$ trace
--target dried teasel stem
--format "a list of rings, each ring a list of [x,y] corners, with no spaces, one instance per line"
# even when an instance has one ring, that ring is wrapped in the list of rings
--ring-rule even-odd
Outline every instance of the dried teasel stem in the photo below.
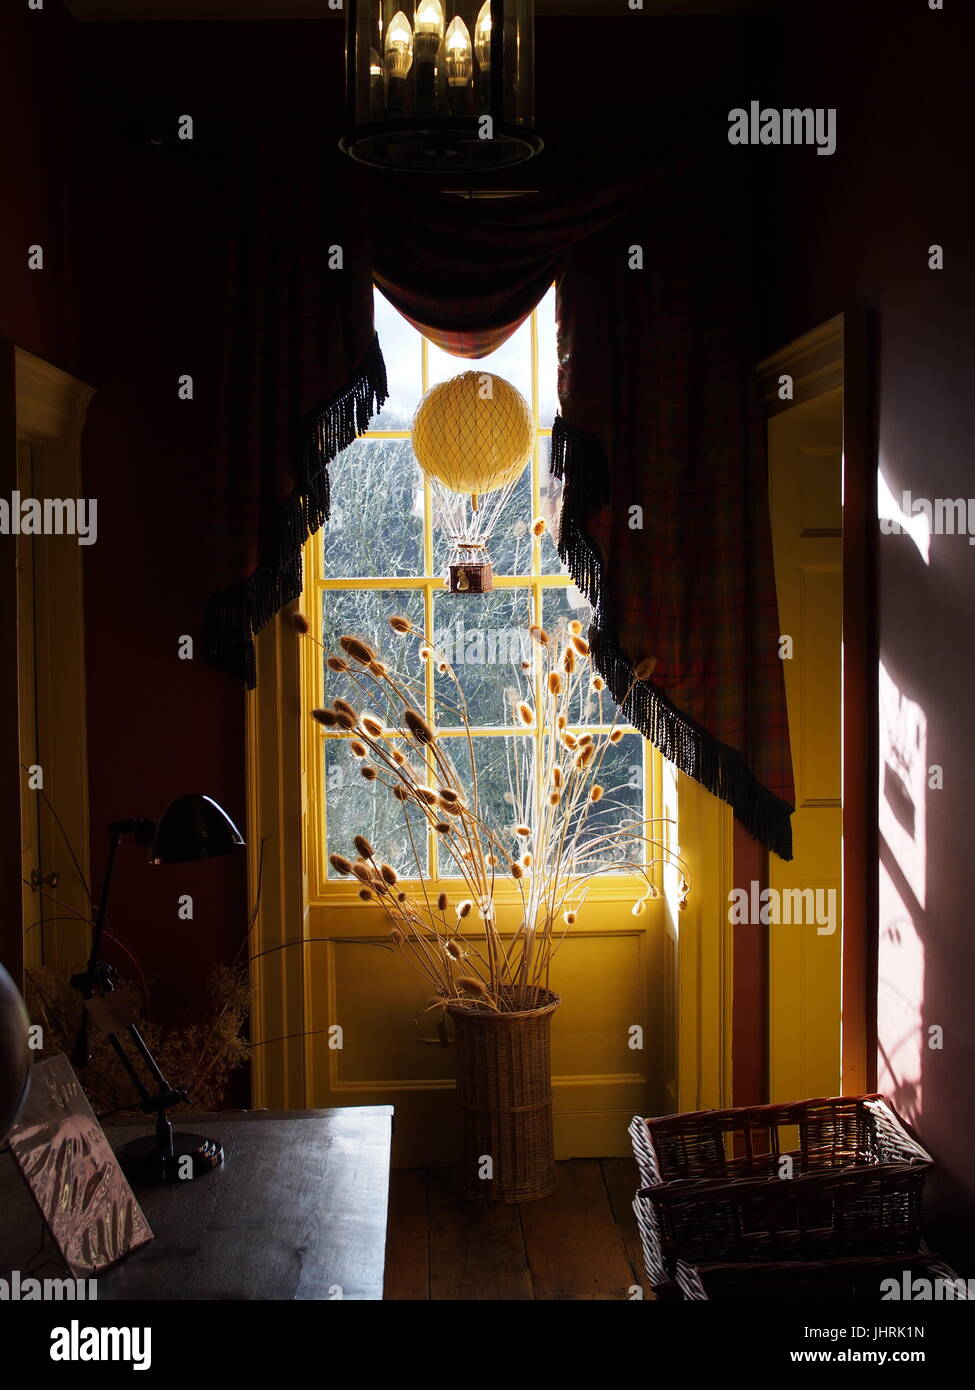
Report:
[[[350,635],[341,635],[338,643],[346,653],[361,665],[367,666],[376,659],[376,654],[369,645],[357,637]]]
[[[432,744],[436,743],[436,735],[422,715],[416,709],[408,708],[403,712],[403,720],[410,733],[421,743]]]

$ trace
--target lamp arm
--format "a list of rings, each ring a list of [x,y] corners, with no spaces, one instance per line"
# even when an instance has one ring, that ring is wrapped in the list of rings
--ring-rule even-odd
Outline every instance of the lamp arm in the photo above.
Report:
[[[71,977],[70,984],[77,989],[85,1000],[92,998],[100,985],[111,988],[111,975],[99,959],[102,938],[118,849],[124,836],[131,833],[139,844],[148,845],[155,829],[155,823],[142,817],[114,821],[109,824],[110,844],[95,920],[89,959],[84,972]],[[90,1060],[89,1031],[89,1015],[87,1009],[83,1009],[76,1042],[71,1055],[72,1063],[77,1067],[85,1066]],[[113,1046],[126,1063],[131,1075],[136,1078],[120,1044],[115,1039]],[[138,1083],[144,1099],[149,1099],[149,1093]]]
[[[86,971],[71,978],[70,984],[80,992],[84,1000],[93,998],[99,981],[99,952],[117,853],[124,832],[119,824],[112,824],[110,846],[95,919],[91,948]],[[83,1008],[77,1037],[71,1059],[75,1066],[86,1066],[90,1059],[89,1034],[89,1017],[87,1009]]]
[[[86,972],[89,978],[89,983],[93,991],[97,981],[96,977],[101,940],[107,909],[118,849],[123,835],[122,829],[114,828],[111,836],[109,853],[103,878],[102,888],[95,918],[91,949]]]

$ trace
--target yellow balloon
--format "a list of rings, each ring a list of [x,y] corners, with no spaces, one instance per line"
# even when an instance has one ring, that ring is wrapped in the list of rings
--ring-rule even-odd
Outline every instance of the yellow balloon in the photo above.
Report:
[[[522,395],[507,381],[490,373],[470,371],[432,387],[422,399],[415,414],[412,427],[412,447],[423,472],[452,491],[476,497],[509,484],[519,476],[531,456],[534,433],[530,408]]]

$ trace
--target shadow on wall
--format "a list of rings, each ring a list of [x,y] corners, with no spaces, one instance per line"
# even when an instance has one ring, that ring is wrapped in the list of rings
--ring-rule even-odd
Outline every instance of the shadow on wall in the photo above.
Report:
[[[945,667],[940,623],[920,641],[906,611],[903,623],[887,633],[879,669],[879,787],[878,1086],[919,1133],[937,1161],[925,1191],[928,1241],[969,1272],[973,1262],[975,1220],[954,1155],[971,1120],[970,1084],[964,1064],[974,1045],[968,982],[957,963],[971,925],[958,908],[963,898],[949,870],[932,877],[931,864],[953,865],[946,832],[957,831],[947,779],[961,779],[962,768],[945,760],[946,733],[961,691],[951,686],[966,679],[962,660],[953,672]],[[939,600],[956,591],[952,567],[967,560],[968,526],[954,524],[965,515],[962,508],[913,498],[890,488],[880,474],[878,492],[883,567],[888,581],[917,603],[938,612]],[[969,871],[970,861],[960,858],[954,865],[961,876]],[[922,645],[931,641],[930,659]]]

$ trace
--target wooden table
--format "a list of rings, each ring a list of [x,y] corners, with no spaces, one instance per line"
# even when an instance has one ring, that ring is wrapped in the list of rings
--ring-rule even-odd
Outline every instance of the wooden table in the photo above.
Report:
[[[136,1195],[156,1238],[98,1277],[98,1300],[273,1300],[382,1299],[383,1289],[392,1115],[391,1105],[287,1112],[255,1111],[192,1115],[173,1112],[174,1129],[196,1131],[224,1143],[224,1165],[192,1181],[136,1188]],[[59,1259],[48,1235],[42,1257],[38,1258],[43,1228],[39,1212],[9,1152],[0,1153],[0,1277],[8,1279],[13,1268],[53,1278],[65,1271],[40,1263],[44,1257]],[[107,1122],[104,1130],[115,1148],[152,1129],[142,1119]]]

